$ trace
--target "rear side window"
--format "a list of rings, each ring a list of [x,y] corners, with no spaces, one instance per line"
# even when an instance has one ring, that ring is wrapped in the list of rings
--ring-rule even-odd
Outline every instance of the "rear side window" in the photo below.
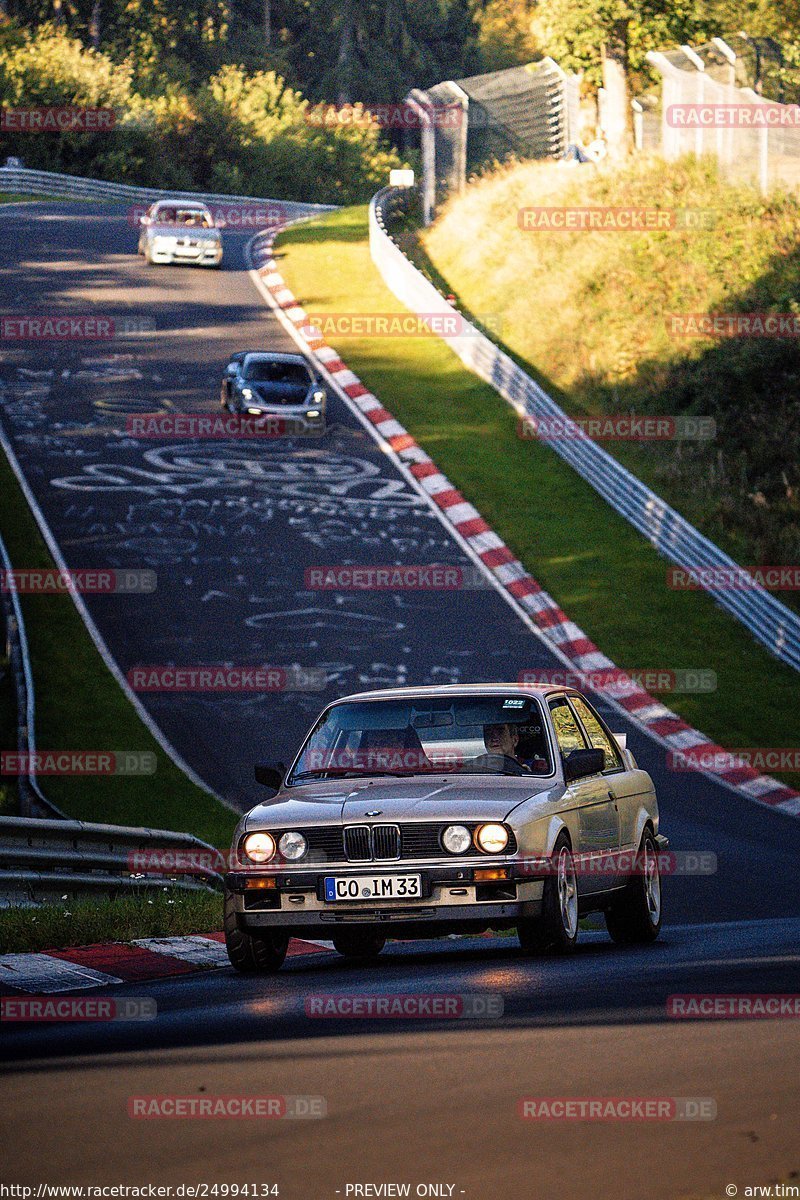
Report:
[[[573,713],[565,698],[549,703],[559,748],[565,758],[572,750],[588,748],[586,741],[580,729]]]
[[[590,739],[593,748],[603,750],[604,756],[604,770],[621,769],[622,763],[618,751],[601,725],[598,717],[585,701],[578,697],[571,697],[572,703]]]

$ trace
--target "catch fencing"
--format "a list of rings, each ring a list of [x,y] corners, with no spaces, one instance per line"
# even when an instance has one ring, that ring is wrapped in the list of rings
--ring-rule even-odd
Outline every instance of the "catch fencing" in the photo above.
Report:
[[[695,48],[686,46],[667,52],[650,52],[646,58],[662,75],[660,151],[665,159],[673,160],[683,155],[711,155],[716,158],[724,175],[733,181],[754,183],[764,195],[777,188],[794,189],[800,187],[800,106],[783,104],[768,100],[751,88],[738,86],[734,81],[741,76],[737,54],[722,38],[716,38],[706,45]]]
[[[437,205],[447,194],[463,190],[468,172],[494,160],[502,160],[512,155],[523,159],[560,158],[578,137],[580,76],[565,73],[553,59],[546,58],[538,62],[456,81],[444,81],[424,91],[413,89],[406,101],[417,115],[420,130],[423,168],[422,194],[424,223],[428,224]]]
[[[503,351],[461,315],[455,324],[463,332],[448,337],[447,343],[468,368],[499,392],[520,416],[557,424],[567,435],[548,444],[565,461],[670,562],[686,570],[710,569],[744,574],[736,563],[573,423],[551,397]],[[389,234],[388,223],[393,212],[408,205],[408,193],[387,187],[373,198],[370,208],[370,244],[372,259],[390,290],[412,313],[456,315],[456,311],[406,256]],[[800,617],[758,584],[743,589],[705,584],[705,590],[777,658],[800,671]]]

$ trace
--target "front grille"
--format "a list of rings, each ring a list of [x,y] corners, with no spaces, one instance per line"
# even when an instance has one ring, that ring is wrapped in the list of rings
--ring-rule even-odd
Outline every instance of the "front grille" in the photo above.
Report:
[[[344,829],[344,847],[346,856],[349,861],[372,861],[371,837],[369,828],[365,826],[351,826]]]
[[[322,826],[301,829],[308,842],[308,854],[297,864],[386,861],[435,859],[442,858],[458,861],[459,856],[451,856],[441,846],[441,834],[450,822],[422,822],[397,825],[390,825]],[[506,853],[516,853],[517,845],[512,832]],[[277,843],[284,830],[271,830]],[[477,822],[465,822],[472,831],[476,828]],[[472,850],[463,857],[480,853]]]
[[[373,855],[376,860],[398,860],[401,856],[400,828],[395,825],[379,825],[372,828]]]

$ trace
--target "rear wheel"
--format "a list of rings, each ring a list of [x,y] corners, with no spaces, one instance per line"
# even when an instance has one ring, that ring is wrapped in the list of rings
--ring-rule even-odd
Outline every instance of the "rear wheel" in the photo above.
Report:
[[[248,974],[264,974],[277,972],[283,963],[288,947],[289,936],[278,931],[266,930],[258,934],[241,930],[238,926],[236,913],[233,907],[233,901],[231,895],[225,895],[224,926],[226,947],[229,959],[232,965],[238,972]]]
[[[660,931],[662,915],[661,886],[657,847],[653,833],[648,829],[644,833],[637,857],[636,871],[630,878],[619,898],[614,901],[604,915],[608,931],[614,941],[621,944],[646,944],[656,939]]]
[[[556,841],[550,860],[553,867],[544,884],[541,916],[537,918],[523,919],[517,927],[520,944],[525,954],[552,953],[568,953],[575,947],[578,935],[578,887],[573,855],[567,834],[561,833]]]
[[[377,932],[368,930],[339,930],[332,938],[335,949],[346,958],[353,959],[369,960],[377,958],[386,944],[386,939]]]

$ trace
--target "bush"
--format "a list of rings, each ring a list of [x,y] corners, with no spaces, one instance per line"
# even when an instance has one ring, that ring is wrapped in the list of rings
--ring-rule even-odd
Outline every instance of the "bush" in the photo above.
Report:
[[[186,83],[172,81],[156,97],[135,91],[132,62],[116,63],[52,26],[44,26],[35,34],[5,34],[0,46],[0,89],[9,107],[70,105],[113,108],[117,114],[114,130],[96,133],[0,133],[0,158],[10,154],[22,155],[27,166],[168,189],[200,190],[327,203],[348,203],[367,199],[400,161],[395,152],[385,146],[376,126],[349,126],[320,129],[307,120],[308,103],[274,71],[247,72],[240,66],[224,65],[206,82],[190,92]]]

